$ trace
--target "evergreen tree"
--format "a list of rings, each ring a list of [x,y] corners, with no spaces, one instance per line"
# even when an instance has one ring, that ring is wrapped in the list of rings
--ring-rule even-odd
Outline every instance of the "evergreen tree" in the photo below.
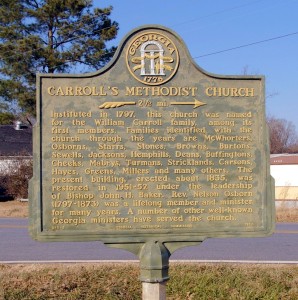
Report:
[[[0,112],[0,124],[3,125],[11,125],[13,124],[15,120],[15,117],[12,113],[8,112]]]
[[[106,43],[115,38],[118,30],[118,24],[109,18],[113,7],[102,8],[104,9],[94,8],[91,0],[0,0],[0,96],[6,101],[11,102],[16,101],[23,112],[35,115],[35,85],[37,72],[46,73],[74,72],[78,66],[81,71],[84,65],[84,71],[94,71],[104,66],[111,58],[115,51],[114,47],[107,48]]]

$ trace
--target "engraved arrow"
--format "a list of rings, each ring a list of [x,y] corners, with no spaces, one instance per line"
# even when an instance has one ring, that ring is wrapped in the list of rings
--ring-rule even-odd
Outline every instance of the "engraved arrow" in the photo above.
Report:
[[[136,102],[106,102],[99,106],[100,109],[104,109],[115,108],[127,105],[136,105]]]
[[[196,99],[195,98],[193,102],[172,102],[169,104],[174,105],[194,105],[193,109],[194,109],[201,106],[205,105],[207,104]]]

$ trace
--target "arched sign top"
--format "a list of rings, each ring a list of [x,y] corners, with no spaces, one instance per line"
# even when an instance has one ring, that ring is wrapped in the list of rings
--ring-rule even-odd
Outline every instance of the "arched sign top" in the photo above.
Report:
[[[34,130],[34,176],[30,185],[30,201],[31,235],[38,240],[67,240],[72,241],[99,240],[113,244],[146,243],[152,241],[176,245],[186,242],[198,242],[210,237],[248,237],[269,235],[273,230],[274,224],[273,183],[269,169],[268,133],[266,128],[264,86],[264,78],[259,76],[213,75],[199,68],[191,58],[186,46],[174,32],[161,26],[151,25],[135,29],[126,35],[111,62],[99,71],[87,74],[38,74],[37,79],[37,125]]]

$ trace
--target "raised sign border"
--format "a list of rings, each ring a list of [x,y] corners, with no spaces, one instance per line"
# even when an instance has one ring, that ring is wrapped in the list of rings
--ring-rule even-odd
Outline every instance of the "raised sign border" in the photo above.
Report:
[[[274,179],[270,177],[269,162],[269,145],[268,140],[264,141],[260,146],[261,154],[258,158],[259,162],[266,166],[266,192],[263,196],[266,209],[263,229],[257,231],[253,228],[244,232],[238,232],[234,230],[227,230],[224,232],[217,232],[215,231],[206,233],[194,232],[179,232],[179,234],[169,232],[163,234],[131,232],[125,235],[119,232],[104,234],[99,234],[95,231],[84,232],[68,231],[48,233],[43,231],[42,224],[42,203],[43,199],[42,190],[42,180],[43,176],[42,169],[42,151],[41,147],[42,133],[41,123],[42,117],[41,112],[41,108],[43,104],[41,93],[43,78],[90,78],[99,76],[110,70],[118,60],[123,49],[128,40],[133,36],[145,30],[161,30],[169,33],[173,35],[180,41],[184,48],[189,59],[198,71],[212,78],[219,79],[255,80],[260,82],[264,92],[264,77],[258,76],[222,76],[209,73],[199,67],[192,59],[184,43],[178,35],[171,30],[162,26],[152,25],[140,27],[132,31],[123,39],[110,63],[102,69],[94,73],[82,74],[38,74],[37,79],[37,123],[33,130],[34,156],[34,176],[30,183],[29,200],[30,198],[30,225],[29,229],[31,236],[35,239],[42,241],[91,241],[100,240],[106,243],[117,244],[145,243],[154,240],[166,243],[200,242],[209,237],[260,237],[270,235],[274,229],[274,201]],[[264,127],[260,128],[261,136],[268,138],[268,134],[265,119],[264,105],[260,109],[262,112]],[[263,94],[260,102],[265,103],[265,98]]]

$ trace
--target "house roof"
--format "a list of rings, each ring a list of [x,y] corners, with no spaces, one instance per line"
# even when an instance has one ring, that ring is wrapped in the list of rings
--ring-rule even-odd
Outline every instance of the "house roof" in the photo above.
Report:
[[[7,156],[28,155],[32,155],[32,127],[30,126],[20,125],[20,130],[14,125],[0,125],[0,156]]]
[[[298,164],[298,154],[272,154],[274,155],[270,155],[270,165],[294,165]]]

